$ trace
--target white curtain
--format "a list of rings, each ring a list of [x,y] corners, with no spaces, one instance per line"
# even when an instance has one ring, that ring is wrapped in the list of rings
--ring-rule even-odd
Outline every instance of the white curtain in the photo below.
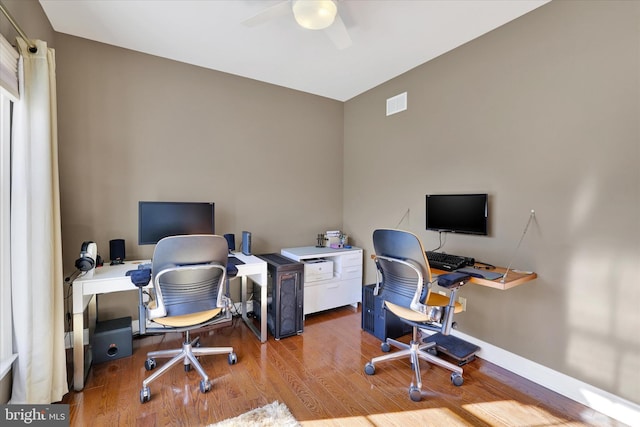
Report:
[[[18,355],[13,371],[13,386],[11,403],[47,404],[60,401],[68,391],[64,339],[64,319],[62,254],[57,147],[57,124],[54,50],[47,48],[46,42],[36,41],[37,53],[30,53],[24,40],[17,38],[20,56],[20,101],[15,105],[12,162],[11,205],[11,269],[14,348]]]

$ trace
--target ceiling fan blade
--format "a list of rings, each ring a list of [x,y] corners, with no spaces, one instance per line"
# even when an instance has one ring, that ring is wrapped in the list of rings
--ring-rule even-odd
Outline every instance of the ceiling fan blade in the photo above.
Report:
[[[325,32],[334,44],[337,49],[341,50],[347,48],[352,45],[352,41],[347,29],[344,23],[339,14],[337,14],[333,23],[333,24],[324,30]]]
[[[289,0],[285,0],[267,8],[253,16],[247,19],[242,22],[244,26],[252,27],[263,24],[271,20],[291,13],[291,6]]]

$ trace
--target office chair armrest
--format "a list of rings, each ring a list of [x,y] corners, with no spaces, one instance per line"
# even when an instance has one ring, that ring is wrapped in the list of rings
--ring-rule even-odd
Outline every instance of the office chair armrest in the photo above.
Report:
[[[450,273],[438,276],[437,281],[439,286],[449,289],[461,287],[471,279],[470,275],[463,273],[452,272]]]
[[[138,269],[136,270],[131,270],[126,272],[126,275],[130,277],[131,282],[138,287],[143,287],[149,284],[151,277],[151,269]]]
[[[151,279],[151,269],[147,268],[139,268],[135,270],[130,270],[126,272],[126,276],[129,276],[132,283],[138,288],[139,298],[138,310],[139,320],[139,331],[140,335],[146,334],[146,307],[144,303],[144,294],[145,292],[143,288],[147,286]]]

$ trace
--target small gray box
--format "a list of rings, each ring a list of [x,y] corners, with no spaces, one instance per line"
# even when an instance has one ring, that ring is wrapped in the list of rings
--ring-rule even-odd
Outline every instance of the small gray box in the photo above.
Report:
[[[92,342],[93,363],[100,363],[129,356],[132,354],[132,317],[124,317],[100,322],[97,322]]]

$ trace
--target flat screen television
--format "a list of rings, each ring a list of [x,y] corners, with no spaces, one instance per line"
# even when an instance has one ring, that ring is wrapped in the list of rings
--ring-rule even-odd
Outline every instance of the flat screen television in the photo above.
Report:
[[[488,235],[488,194],[432,194],[426,196],[426,229],[434,231],[481,235]]]
[[[138,245],[144,245],[155,244],[164,237],[176,235],[199,234],[215,234],[215,211],[213,202],[171,202],[149,201],[139,201],[139,208]]]

